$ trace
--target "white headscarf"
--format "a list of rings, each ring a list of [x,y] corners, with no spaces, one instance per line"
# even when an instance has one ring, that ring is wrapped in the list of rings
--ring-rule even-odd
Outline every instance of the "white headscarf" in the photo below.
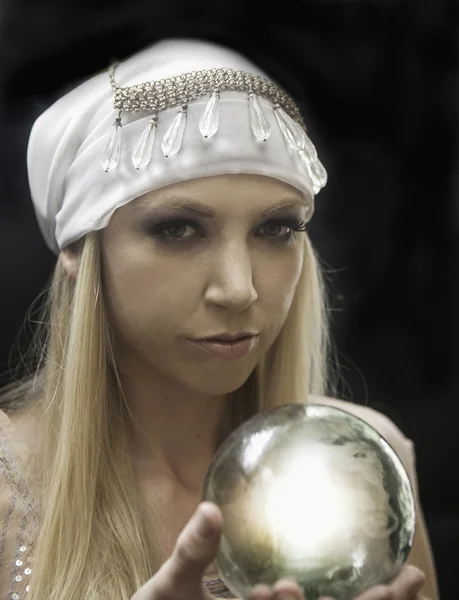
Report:
[[[40,228],[48,246],[55,253],[92,231],[104,228],[117,208],[150,191],[180,181],[214,175],[236,173],[266,175],[286,182],[313,198],[313,184],[303,163],[288,148],[274,117],[272,104],[263,98],[259,99],[265,115],[272,124],[271,136],[267,142],[259,142],[250,129],[247,92],[227,91],[221,93],[219,131],[213,138],[205,139],[199,132],[198,123],[209,98],[202,97],[190,102],[185,132],[180,153],[167,158],[162,154],[160,143],[155,144],[151,163],[140,171],[135,169],[131,160],[132,151],[152,115],[144,111],[123,113],[122,152],[118,167],[106,173],[102,168],[99,160],[117,113],[113,106],[113,93],[107,70],[91,78],[58,100],[37,119],[32,128],[28,148],[28,173],[32,199]],[[270,79],[247,59],[232,50],[201,40],[174,39],[159,42],[134,55],[119,65],[116,72],[117,84],[124,87],[206,69],[234,68]],[[161,111],[155,139],[161,140],[177,113],[177,107]]]

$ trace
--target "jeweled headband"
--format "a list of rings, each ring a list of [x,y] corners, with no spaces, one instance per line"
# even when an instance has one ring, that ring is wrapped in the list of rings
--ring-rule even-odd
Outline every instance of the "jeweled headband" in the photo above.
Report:
[[[299,108],[291,98],[275,84],[259,76],[239,70],[221,68],[187,73],[158,81],[149,82],[127,87],[120,87],[116,84],[115,75],[117,64],[110,66],[109,76],[114,94],[114,108],[119,111],[111,132],[108,136],[101,159],[101,164],[106,173],[116,167],[119,161],[121,145],[122,112],[141,111],[152,111],[153,116],[145,128],[132,153],[132,163],[137,170],[147,166],[151,160],[159,111],[182,105],[161,141],[161,150],[166,158],[177,154],[180,150],[186,125],[188,104],[199,97],[211,95],[199,121],[199,131],[204,138],[209,139],[219,131],[219,101],[221,91],[238,91],[247,93],[250,124],[251,130],[256,139],[265,143],[271,135],[271,124],[264,113],[257,96],[263,96],[272,103],[276,119],[285,141],[302,159],[314,186],[314,193],[317,194],[327,181],[327,172],[318,158],[316,148],[308,136]]]
[[[327,175],[307,134],[299,109],[293,100],[255,64],[234,50],[204,40],[174,38],[157,42],[87,80],[59,99],[34,122],[29,141],[27,159],[30,190],[37,219],[46,243],[55,254],[89,232],[105,228],[117,208],[154,190],[191,179],[228,174],[246,174],[266,176],[285,182],[300,191],[308,200],[308,219],[313,215],[314,196],[326,182]]]

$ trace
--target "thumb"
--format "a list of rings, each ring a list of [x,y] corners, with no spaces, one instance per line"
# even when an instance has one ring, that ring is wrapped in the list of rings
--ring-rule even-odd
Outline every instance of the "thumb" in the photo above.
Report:
[[[223,522],[221,511],[216,505],[210,502],[202,502],[179,536],[173,552],[168,562],[168,573],[176,587],[193,589],[200,588],[206,567],[214,560],[219,546]]]

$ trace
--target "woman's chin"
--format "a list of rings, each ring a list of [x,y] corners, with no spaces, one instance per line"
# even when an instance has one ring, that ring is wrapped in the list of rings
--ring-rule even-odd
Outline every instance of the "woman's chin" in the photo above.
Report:
[[[193,382],[188,382],[188,387],[196,393],[206,396],[219,396],[229,394],[237,390],[245,384],[254,368],[248,368],[244,369],[240,368],[239,373],[233,372],[224,374],[215,372],[210,375],[204,376],[198,380],[194,379]]]

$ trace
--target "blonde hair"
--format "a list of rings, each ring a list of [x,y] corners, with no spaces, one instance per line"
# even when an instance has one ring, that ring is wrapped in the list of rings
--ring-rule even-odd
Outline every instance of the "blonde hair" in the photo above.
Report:
[[[100,232],[90,232],[83,241],[78,277],[72,279],[66,272],[59,256],[34,344],[40,355],[35,371],[5,389],[0,405],[12,408],[20,397],[27,397],[27,403],[38,408],[40,437],[34,459],[36,494],[43,512],[34,550],[34,568],[31,574],[29,600],[114,600],[128,600],[159,568],[159,555],[145,528],[145,510],[128,450],[129,407],[123,394],[117,365],[116,346],[104,299]],[[305,234],[304,263],[289,313],[277,340],[243,386],[230,395],[228,423],[233,428],[257,412],[282,404],[306,402],[309,394],[321,395],[325,392],[328,337],[322,280],[317,260],[309,240]]]

